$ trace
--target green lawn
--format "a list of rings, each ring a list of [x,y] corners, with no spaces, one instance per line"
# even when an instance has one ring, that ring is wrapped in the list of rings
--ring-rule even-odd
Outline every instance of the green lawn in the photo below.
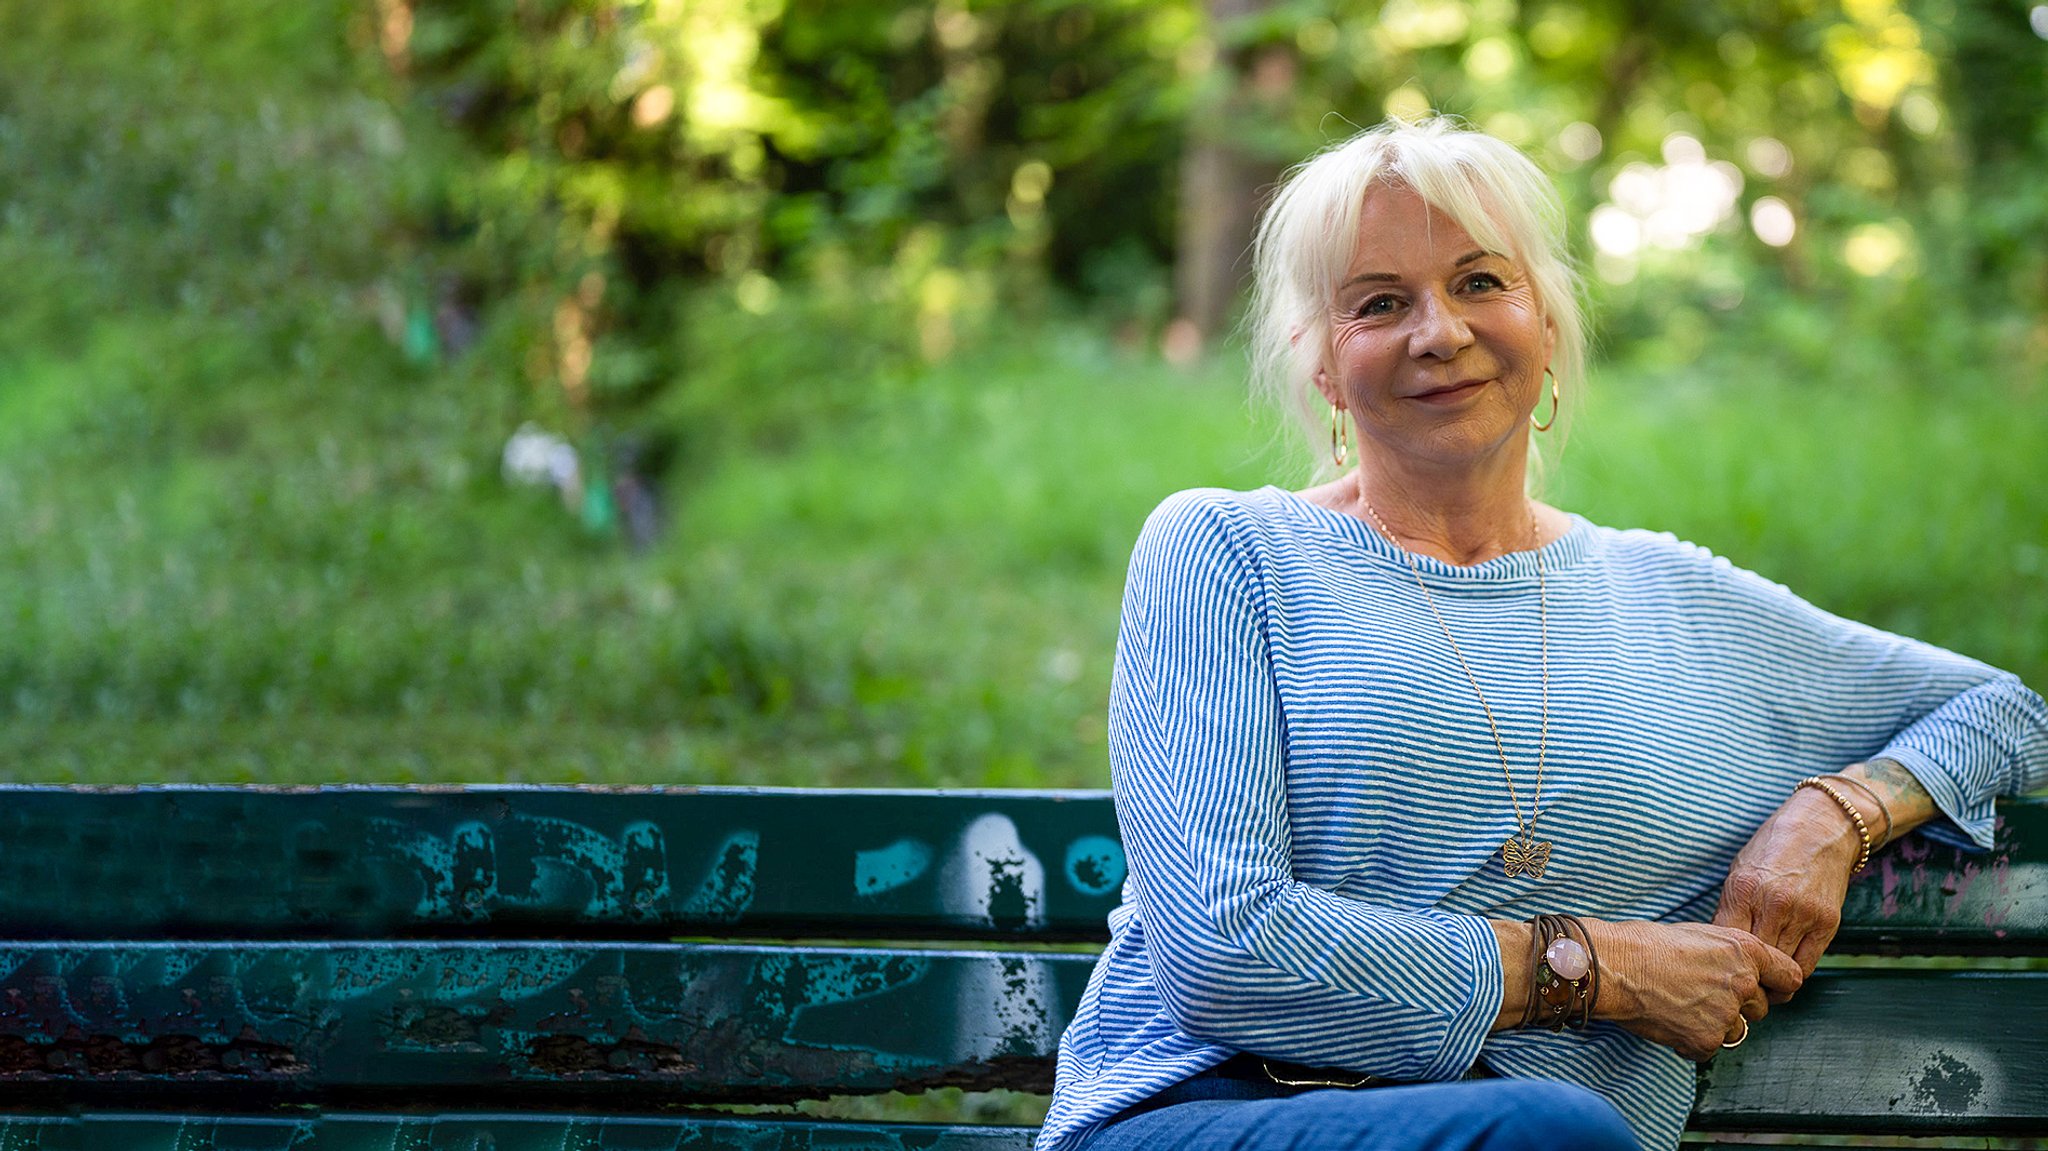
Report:
[[[0,619],[0,775],[19,781],[575,780],[840,785],[1103,786],[1103,711],[1123,564],[1144,515],[1165,493],[1186,486],[1301,482],[1275,421],[1248,412],[1233,355],[1185,372],[1073,322],[1020,330],[932,369],[879,371],[825,427],[780,448],[732,452],[693,472],[663,543],[644,556],[588,539],[548,496],[501,482],[496,455],[517,414],[503,390],[458,371],[412,375],[385,367],[276,367],[265,354],[132,320],[103,324],[67,353],[0,359]],[[1549,494],[1600,522],[1668,528],[1788,584],[1826,607],[1967,652],[2048,684],[2048,428],[2041,380],[1822,385],[1728,358],[1679,367],[1605,368]]]

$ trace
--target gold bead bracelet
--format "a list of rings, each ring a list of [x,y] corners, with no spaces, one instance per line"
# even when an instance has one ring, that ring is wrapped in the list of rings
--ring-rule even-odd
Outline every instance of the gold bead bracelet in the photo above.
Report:
[[[1831,798],[1846,814],[1853,824],[1860,841],[1860,853],[1851,871],[1853,875],[1863,870],[1868,863],[1873,850],[1874,844],[1864,817],[1845,796],[1823,777],[1813,776],[1800,781],[1794,789],[1813,788],[1818,789]]]

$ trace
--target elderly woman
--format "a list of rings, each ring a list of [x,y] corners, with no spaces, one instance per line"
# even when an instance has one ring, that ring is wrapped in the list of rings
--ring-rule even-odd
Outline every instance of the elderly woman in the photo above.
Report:
[[[1989,847],[1994,797],[2048,784],[2048,706],[2013,677],[1962,657],[1825,614],[1776,585],[1667,535],[1602,528],[1527,495],[1531,444],[1580,388],[1586,345],[1553,189],[1531,161],[1495,138],[1435,122],[1382,125],[1327,150],[1292,172],[1262,223],[1256,246],[1255,363],[1273,385],[1327,407],[1337,479],[1302,492],[1196,490],[1170,497],[1148,520],[1130,564],[1111,704],[1111,766],[1131,878],[1082,1006],[1061,1043],[1056,1093],[1037,1151],[1240,1148],[1675,1148],[1693,1100],[1696,1062],[1743,1041],[1750,1023],[1796,992],[1832,938],[1850,877],[1875,847],[1917,829]]]

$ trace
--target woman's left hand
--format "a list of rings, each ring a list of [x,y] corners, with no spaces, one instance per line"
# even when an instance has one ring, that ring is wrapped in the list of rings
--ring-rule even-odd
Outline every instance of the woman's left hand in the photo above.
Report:
[[[1809,977],[1841,924],[1841,911],[1861,842],[1842,809],[1817,789],[1803,788],[1795,791],[1749,840],[1732,863],[1713,923],[1746,931],[1793,959]]]

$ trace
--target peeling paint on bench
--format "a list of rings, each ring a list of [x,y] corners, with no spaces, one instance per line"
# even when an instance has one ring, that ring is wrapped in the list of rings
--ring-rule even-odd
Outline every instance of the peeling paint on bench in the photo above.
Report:
[[[264,1088],[285,1099],[306,1094],[371,1094],[467,1084],[535,1089],[654,1086],[676,1094],[766,1100],[937,1085],[1047,1089],[1050,1054],[1093,965],[1087,955],[633,944],[178,944],[19,945],[0,954],[0,1085],[62,1081],[73,1094],[86,1083],[203,1087],[209,1082]]]
[[[634,788],[627,804],[616,789],[481,787],[460,791],[367,787],[281,789],[174,787],[83,791],[44,787],[0,787],[0,920],[27,937],[300,937],[572,934],[598,928],[644,938],[693,933],[842,936],[854,925],[897,937],[1098,939],[1120,894],[1124,865],[1110,804],[1102,793],[820,793]]]

